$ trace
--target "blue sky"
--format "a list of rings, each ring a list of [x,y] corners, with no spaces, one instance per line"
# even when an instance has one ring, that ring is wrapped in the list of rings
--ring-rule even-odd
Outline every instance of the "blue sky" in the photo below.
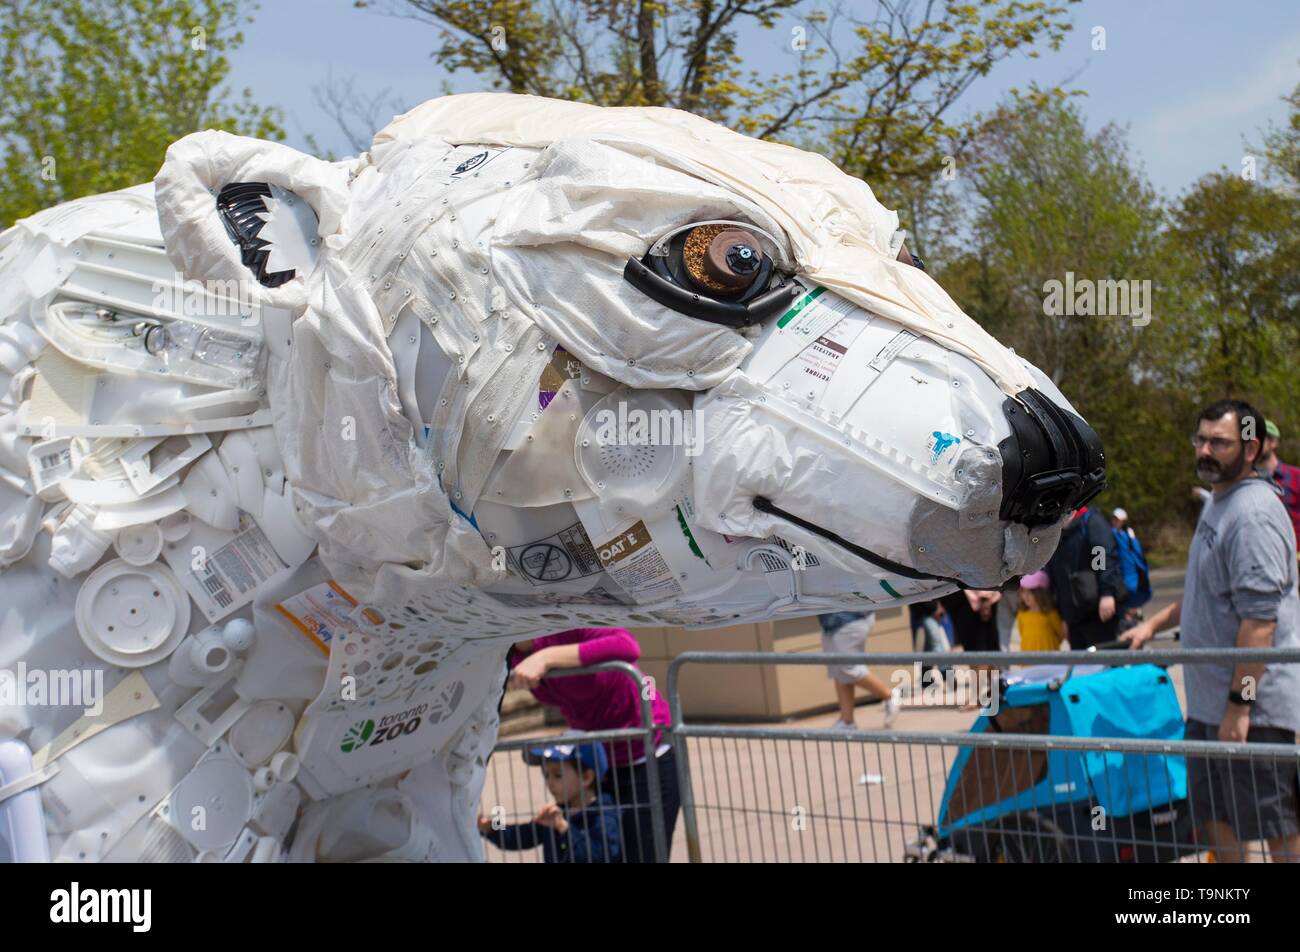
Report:
[[[1059,52],[1005,61],[970,90],[955,115],[993,106],[1008,87],[1067,82],[1088,94],[1080,104],[1093,127],[1110,121],[1128,128],[1129,141],[1154,185],[1168,195],[1177,194],[1202,174],[1224,165],[1239,170],[1246,140],[1259,141],[1259,128],[1286,115],[1279,97],[1300,83],[1300,1],[1282,0],[1089,0],[1069,7],[1074,29]],[[354,8],[352,0],[263,0],[254,23],[245,30],[246,43],[232,58],[234,85],[251,87],[259,100],[285,109],[290,143],[302,148],[305,134],[313,134],[324,147],[347,153],[346,140],[315,102],[311,88],[325,80],[327,73],[354,78],[358,88],[375,93],[387,86],[410,104],[438,94],[449,78],[460,92],[478,88],[474,75],[450,77],[429,57],[438,39],[434,27]],[[753,62],[787,55],[789,27],[771,32],[753,29],[742,36],[742,48]],[[1092,29],[1105,28],[1106,50],[1092,50]]]

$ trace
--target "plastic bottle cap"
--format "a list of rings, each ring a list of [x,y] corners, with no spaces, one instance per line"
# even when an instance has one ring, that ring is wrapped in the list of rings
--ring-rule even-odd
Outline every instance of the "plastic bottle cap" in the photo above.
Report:
[[[164,539],[162,532],[156,524],[144,524],[122,528],[117,534],[114,544],[115,550],[122,559],[134,566],[144,566],[156,560],[161,553]]]

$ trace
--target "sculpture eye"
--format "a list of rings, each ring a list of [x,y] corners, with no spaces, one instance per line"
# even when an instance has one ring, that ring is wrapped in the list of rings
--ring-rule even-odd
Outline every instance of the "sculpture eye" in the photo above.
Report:
[[[762,288],[762,275],[771,275],[772,261],[762,251],[757,237],[742,228],[720,224],[709,224],[695,227],[682,234],[666,260],[678,282],[684,280],[698,289],[720,297],[744,299],[744,292]]]
[[[725,221],[709,221],[686,226],[661,237],[640,260],[630,258],[624,272],[625,279],[655,301],[688,316],[740,329],[781,313],[803,289],[779,272],[771,255],[766,252],[760,234],[775,250],[780,247],[770,235],[744,223]]]

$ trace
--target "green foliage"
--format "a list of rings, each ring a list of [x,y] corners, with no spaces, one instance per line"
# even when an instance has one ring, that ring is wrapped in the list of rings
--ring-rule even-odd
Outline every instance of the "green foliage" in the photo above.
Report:
[[[939,264],[937,277],[974,318],[1049,374],[1099,433],[1106,448],[1111,489],[1098,501],[1104,506],[1122,505],[1155,538],[1195,516],[1188,489],[1195,482],[1188,439],[1200,407],[1224,395],[1251,399],[1284,429],[1283,457],[1297,458],[1284,437],[1300,434],[1300,385],[1291,358],[1300,344],[1300,283],[1293,265],[1300,253],[1300,202],[1283,172],[1294,141],[1276,131],[1269,137],[1270,163],[1279,172],[1271,183],[1223,171],[1205,176],[1171,204],[1160,202],[1113,126],[1091,133],[1068,98],[1037,92],[1014,98],[989,118],[964,155],[960,180],[970,211],[967,251]],[[1150,323],[1128,317],[1048,313],[1048,281],[1064,282],[1068,271],[1078,280],[1151,281]],[[1300,97],[1292,94],[1292,128],[1300,128]]]
[[[449,69],[476,72],[496,88],[616,106],[669,106],[689,110],[758,137],[788,140],[814,137],[840,166],[872,183],[932,176],[943,160],[938,144],[965,131],[965,124],[949,126],[943,117],[973,83],[1012,53],[1058,47],[1069,28],[1062,4],[1033,0],[851,4],[875,9],[864,18],[803,0],[683,0],[671,3],[648,0],[557,0],[543,5],[521,0],[390,0],[390,8],[439,27],[441,40],[434,57]],[[774,41],[760,69],[747,68],[737,46],[737,30],[748,21],[774,32]]]
[[[247,19],[243,0],[0,0],[0,170],[0,223],[7,224],[44,207],[84,195],[118,189],[153,178],[170,143],[191,132],[209,127],[269,138],[283,138],[276,111],[255,105],[248,90],[235,98],[222,88],[230,70],[226,54],[243,43],[238,23]]]

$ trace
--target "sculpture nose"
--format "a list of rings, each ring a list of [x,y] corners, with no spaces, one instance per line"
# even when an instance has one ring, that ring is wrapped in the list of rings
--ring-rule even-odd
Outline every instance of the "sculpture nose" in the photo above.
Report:
[[[1099,436],[1083,419],[1059,406],[1036,389],[1027,389],[1004,402],[1002,408],[1013,434],[999,443],[1003,474],[1003,498],[1000,518],[1033,527],[1056,522],[1097,496],[1106,486],[1105,459]]]

